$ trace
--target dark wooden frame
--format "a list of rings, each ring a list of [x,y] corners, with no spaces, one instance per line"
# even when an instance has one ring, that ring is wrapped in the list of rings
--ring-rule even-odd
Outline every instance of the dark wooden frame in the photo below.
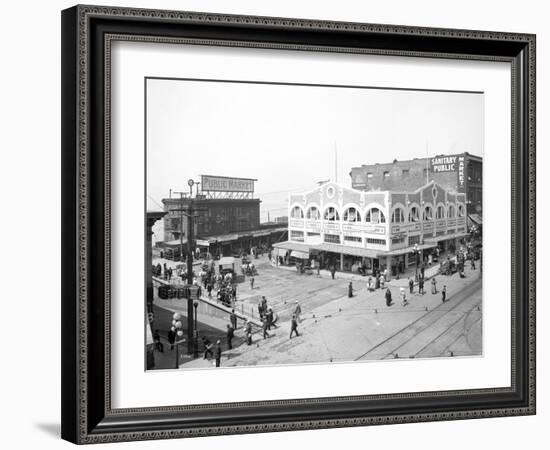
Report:
[[[85,443],[365,425],[535,414],[535,35],[365,24],[88,6],[76,6],[62,12],[62,438],[77,443]],[[512,382],[511,387],[479,390],[289,400],[124,410],[111,409],[110,397],[109,315],[110,311],[110,173],[109,110],[110,42],[117,39],[163,42],[191,42],[203,45],[220,45],[286,49],[464,59],[507,61],[512,64],[512,237],[512,343]]]

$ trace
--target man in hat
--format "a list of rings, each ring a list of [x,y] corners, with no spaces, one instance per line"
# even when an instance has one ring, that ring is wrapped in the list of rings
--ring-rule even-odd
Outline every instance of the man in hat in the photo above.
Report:
[[[301,312],[301,307],[298,301],[295,301],[296,305],[294,313],[294,318],[296,319],[297,323],[300,323],[301,320],[300,317],[302,310]]]
[[[222,350],[221,349],[221,344],[220,340],[217,340],[216,344],[215,355],[215,361],[216,367],[220,367]]]
[[[273,321],[274,315],[272,307],[269,307],[267,312],[266,315],[267,325],[267,329],[270,330],[273,325]]]
[[[446,297],[446,285],[444,285],[442,291],[441,290],[442,298],[442,302],[445,302],[447,298]]]
[[[268,321],[266,316],[264,316],[262,320],[263,339],[265,340],[265,339],[269,337],[269,335],[267,331],[268,329]]]
[[[237,327],[237,317],[233,308],[230,315],[230,322],[233,329],[236,329]]]
[[[348,287],[348,298],[352,298],[353,296],[353,288],[352,283],[350,280]]]
[[[231,324],[227,324],[227,329],[226,333],[228,349],[232,349],[232,340],[234,336],[234,329]]]
[[[388,307],[392,305],[392,297],[391,292],[389,287],[388,287],[385,294],[386,304]]]
[[[247,344],[247,345],[251,345],[252,343],[252,324],[250,320],[247,320],[246,323],[245,329],[245,333]]]
[[[295,336],[299,336],[298,329],[297,330],[298,324],[297,320],[295,315],[292,316],[291,324],[291,328],[290,335],[289,339],[291,339],[294,332],[297,335]]]
[[[413,294],[414,290],[414,282],[411,276],[408,281],[410,294]]]

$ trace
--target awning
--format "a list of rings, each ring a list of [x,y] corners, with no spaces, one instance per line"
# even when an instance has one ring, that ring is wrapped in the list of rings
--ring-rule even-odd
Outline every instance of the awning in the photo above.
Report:
[[[292,257],[302,259],[309,259],[309,253],[293,250],[290,255]]]
[[[386,256],[393,256],[406,254],[416,251],[414,246],[404,248],[388,251],[379,251],[378,254],[379,257]],[[438,243],[434,242],[429,242],[427,239],[424,244],[420,245],[417,247],[419,250],[423,250],[436,247]]]
[[[441,241],[449,240],[452,239],[461,238],[469,235],[469,233],[465,232],[460,232],[462,233],[457,233],[438,236],[431,238],[425,239],[425,244],[436,244]]]
[[[185,245],[187,244],[187,240],[185,237],[181,242],[179,239],[170,241],[159,242],[158,245],[164,247],[175,247],[179,246],[183,243]]]
[[[354,256],[376,258],[378,252],[374,250],[358,247],[350,246],[346,246],[338,244],[328,243],[322,243],[311,247],[320,251],[324,251]]]
[[[220,235],[211,237],[210,239],[215,239],[216,242],[224,242],[235,241],[238,239],[239,235],[235,234],[226,234],[224,235]]]
[[[467,216],[474,224],[481,226],[482,224],[482,220],[481,216],[478,215],[480,214],[471,214]]]
[[[288,250],[295,250],[303,252],[309,252],[311,246],[310,246],[306,244],[288,241],[284,241],[286,242],[280,242],[272,244],[274,248]]]

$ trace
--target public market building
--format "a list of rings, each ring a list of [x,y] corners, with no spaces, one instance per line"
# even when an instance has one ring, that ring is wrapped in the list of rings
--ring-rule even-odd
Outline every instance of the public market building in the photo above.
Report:
[[[425,260],[436,248],[443,252],[459,248],[460,242],[467,234],[465,194],[446,189],[436,182],[432,181],[411,192],[390,191],[363,191],[349,188],[330,181],[310,191],[289,196],[289,210],[288,241],[275,244],[278,253],[277,262],[283,264],[290,262],[293,258],[311,262],[328,269],[332,266],[341,271],[357,271],[357,267],[366,267],[368,272],[388,269],[388,274],[394,276],[417,264]]]

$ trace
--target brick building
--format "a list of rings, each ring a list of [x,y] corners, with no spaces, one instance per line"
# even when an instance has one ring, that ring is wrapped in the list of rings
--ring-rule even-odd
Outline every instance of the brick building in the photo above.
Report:
[[[201,188],[193,198],[190,194],[182,197],[162,199],[164,207],[164,241],[158,245],[165,248],[168,256],[175,259],[180,258],[181,244],[187,244],[188,230],[188,217],[179,210],[187,212],[192,203],[194,213],[193,248],[197,251],[207,251],[217,256],[239,253],[250,253],[252,247],[262,246],[266,247],[286,237],[287,231],[286,224],[260,224],[260,199],[254,197],[254,179],[203,175],[200,182]],[[187,250],[187,245],[183,247],[184,255]]]
[[[447,190],[466,194],[467,213],[473,221],[481,223],[482,207],[482,158],[465,152],[460,154],[446,155],[440,155],[428,158],[417,158],[401,161],[395,160],[390,163],[379,163],[352,168],[350,173],[353,189],[369,191],[373,190],[408,191],[415,190],[433,180]]]
[[[260,199],[221,199],[193,198],[193,207],[199,210],[195,224],[195,236],[202,238],[223,234],[245,231],[258,228],[260,224]],[[164,220],[164,239],[167,241],[179,239],[182,231],[181,222],[181,214],[178,209],[190,207],[191,198],[169,198],[162,200],[164,210],[167,214]],[[183,215],[183,236],[187,237],[187,217]]]

